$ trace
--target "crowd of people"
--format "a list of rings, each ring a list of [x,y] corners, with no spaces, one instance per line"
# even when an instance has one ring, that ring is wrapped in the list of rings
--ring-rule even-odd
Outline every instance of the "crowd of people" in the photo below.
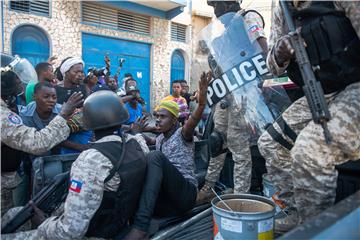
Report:
[[[194,155],[194,137],[203,129],[204,121],[210,113],[206,103],[210,81],[221,76],[215,66],[209,63],[210,71],[200,76],[198,90],[191,94],[187,82],[182,79],[171,81],[171,94],[162,99],[153,110],[153,118],[146,110],[146,102],[141,96],[140,84],[129,72],[119,82],[118,73],[111,75],[109,58],[105,56],[105,67],[101,69],[89,68],[85,75],[83,59],[76,57],[68,57],[55,69],[54,58],[38,64],[33,68],[27,60],[1,53],[1,140],[2,144],[1,205],[2,226],[31,199],[32,163],[36,157],[79,153],[71,168],[69,192],[59,216],[46,216],[33,204],[32,229],[12,234],[3,235],[4,239],[79,239],[85,237],[114,238],[125,228],[129,229],[123,239],[146,239],[153,216],[180,215],[193,208],[196,203],[208,202],[213,196],[213,189],[219,177],[227,152],[221,151],[211,156],[204,186],[199,186],[195,173]],[[310,62],[319,66],[316,75],[324,90],[331,117],[327,124],[331,137],[331,144],[325,141],[321,127],[313,121],[306,97],[302,97],[292,104],[270,127],[281,136],[276,138],[268,131],[264,131],[258,141],[259,150],[265,159],[268,173],[277,190],[276,198],[287,208],[287,216],[276,220],[275,229],[287,231],[335,203],[336,174],[335,165],[360,158],[360,116],[359,83],[360,3],[355,1],[291,1],[290,6],[296,17],[308,47]],[[276,76],[287,72],[298,86],[304,85],[296,60],[295,51],[286,30],[282,9],[276,7],[269,41],[265,36],[263,19],[258,13],[240,8],[241,1],[209,1],[208,5],[213,6],[216,17],[220,18],[227,13],[237,13],[243,16],[251,42],[260,46],[267,58],[268,70]],[[235,90],[227,95],[211,109],[214,126],[213,131],[223,140],[219,150],[228,149],[234,162],[234,184],[233,193],[249,193],[252,167],[249,140],[249,125],[245,116],[246,108],[240,90]],[[349,32],[343,32],[337,27],[338,35],[330,34],[330,22],[346,26]],[[318,34],[311,33],[315,25],[320,29]],[[278,138],[284,139],[289,145],[284,145]],[[149,118],[155,119],[155,124],[150,123]],[[214,57],[209,54],[209,62]]]
[[[129,180],[129,187],[133,188],[137,182],[138,194],[132,193],[133,198],[126,197],[133,201],[123,202],[130,206],[138,201],[145,203],[139,208],[133,230],[128,234],[146,235],[153,213],[159,210],[158,194],[169,206],[165,212],[161,210],[162,214],[176,213],[190,210],[195,203],[197,191],[197,181],[194,175],[193,157],[194,153],[194,131],[202,117],[206,102],[207,85],[210,80],[210,74],[201,77],[197,99],[198,107],[190,114],[186,100],[179,95],[183,93],[179,82],[175,80],[172,98],[161,100],[155,111],[156,124],[152,127],[147,125],[145,102],[141,97],[137,81],[129,74],[125,74],[123,88],[119,89],[114,77],[108,74],[100,75],[93,69],[89,70],[86,77],[84,73],[84,62],[79,58],[71,57],[65,59],[55,71],[50,62],[39,63],[35,68],[38,81],[21,79],[11,69],[2,72],[2,79],[3,89],[10,88],[12,94],[2,91],[3,107],[8,108],[3,117],[11,129],[22,127],[30,131],[32,135],[25,133],[23,142],[16,143],[15,136],[2,135],[2,142],[11,144],[8,148],[23,150],[17,157],[17,164],[10,169],[3,168],[2,175],[3,186],[2,191],[2,216],[13,206],[23,206],[30,200],[32,175],[31,166],[34,159],[39,156],[60,155],[75,153],[80,154],[71,169],[71,185],[80,186],[81,190],[69,191],[62,220],[41,218],[41,224],[35,233],[28,232],[23,234],[33,234],[50,238],[75,238],[88,234],[96,236],[108,236],[118,233],[102,228],[107,214],[101,213],[101,219],[95,220],[103,204],[109,204],[109,197],[124,188],[119,183],[125,184]],[[122,173],[116,167],[124,151],[126,161],[138,162],[139,168]],[[91,200],[92,204],[87,204],[85,213],[94,217],[90,219],[72,210]],[[189,191],[181,201],[177,196],[174,185],[182,184],[185,191]],[[2,54],[2,62],[7,65],[14,63],[18,57]],[[75,220],[83,222],[73,232],[65,231]],[[111,213],[117,213],[121,216],[127,216],[117,205],[111,205],[112,209]],[[120,229],[128,219],[117,217],[118,221],[113,226]],[[36,145],[31,145],[31,141],[39,141],[44,144],[49,137],[53,138],[45,146],[41,145],[41,149]],[[2,147],[3,159],[8,159],[11,151],[7,151]],[[142,133],[146,131],[151,132],[156,138],[151,139]],[[156,146],[157,151],[150,153],[147,144]],[[92,199],[95,190],[99,192],[96,200]],[[15,98],[15,102],[7,102],[11,95]],[[2,125],[2,134],[7,133],[6,126]],[[55,120],[63,122],[57,125],[58,129],[54,125]],[[108,213],[109,220],[114,220],[114,216]],[[27,148],[16,144],[28,144]],[[130,181],[131,176],[139,180]],[[115,159],[109,157],[112,152]],[[7,214],[3,218],[6,223]],[[159,178],[154,179],[153,173]],[[28,71],[34,70],[28,66]],[[118,148],[119,152],[113,152]],[[57,230],[53,232],[55,225]],[[99,78],[104,78],[102,82]]]

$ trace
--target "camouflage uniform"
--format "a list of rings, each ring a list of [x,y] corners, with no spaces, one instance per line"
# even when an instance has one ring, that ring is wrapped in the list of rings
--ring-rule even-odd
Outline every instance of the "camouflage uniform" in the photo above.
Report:
[[[325,144],[322,127],[314,123],[305,97],[298,100],[289,107],[282,115],[287,124],[298,134],[294,147],[289,151],[271,138],[266,131],[258,141],[259,150],[265,158],[269,176],[279,191],[279,198],[289,206],[297,209],[301,222],[317,214],[330,206],[334,203],[336,191],[337,172],[335,166],[351,160],[360,159],[360,95],[360,83],[355,83],[348,86],[338,94],[331,94],[326,96],[332,118],[328,123],[328,128],[333,140],[331,144]],[[274,56],[274,47],[281,36],[287,34],[281,10],[277,8],[275,12],[270,38],[270,50],[267,60],[269,70],[276,75],[283,73],[289,63],[280,68],[276,63]],[[360,38],[360,2],[352,1],[335,1],[336,10],[343,11],[350,20]],[[309,6],[311,2],[298,2],[297,8],[305,8]],[[282,133],[278,125],[274,124],[275,129],[280,133]],[[285,139],[292,142],[288,137],[282,134]]]
[[[40,131],[23,125],[21,118],[15,113],[8,109],[6,103],[2,100],[0,100],[1,118],[1,142],[12,148],[36,155],[47,151],[52,148],[57,144],[65,140],[68,136],[70,131],[68,127],[65,119],[60,116],[55,117],[48,126]],[[16,172],[9,172],[5,173],[1,173],[1,216],[12,206],[12,189],[16,187],[19,183],[20,179]],[[9,159],[4,159],[1,161],[6,161]]]
[[[72,164],[70,177],[72,182],[81,183],[80,189],[76,191],[70,188],[64,206],[64,213],[58,217],[54,216],[47,219],[35,230],[13,234],[3,235],[2,239],[37,239],[41,238],[50,239],[80,239],[84,237],[87,231],[90,222],[92,218],[101,204],[104,190],[109,191],[117,191],[120,181],[120,177],[117,172],[104,186],[104,181],[113,167],[111,161],[95,149],[90,149],[81,153],[74,163]],[[128,135],[126,140],[133,138],[137,140],[146,154],[149,150],[144,139],[139,135],[132,136]],[[102,142],[117,141],[121,142],[121,137],[113,135],[98,140],[97,143]]]
[[[248,128],[244,116],[246,110],[245,108],[243,99],[241,99],[241,90],[236,90],[224,98],[230,105],[225,109],[221,109],[219,102],[215,107],[214,120],[215,125],[214,130],[225,135],[225,143],[231,152],[234,163],[234,193],[244,193],[249,192],[251,183],[251,170],[252,166],[249,142],[250,137]],[[265,37],[265,33],[262,27],[262,21],[257,14],[250,12],[243,17],[246,24],[250,39],[253,41],[261,37]],[[222,154],[215,158],[211,158],[206,176],[206,185],[213,186],[218,179],[225,160],[226,154]],[[244,12],[246,10],[242,9],[240,13]]]

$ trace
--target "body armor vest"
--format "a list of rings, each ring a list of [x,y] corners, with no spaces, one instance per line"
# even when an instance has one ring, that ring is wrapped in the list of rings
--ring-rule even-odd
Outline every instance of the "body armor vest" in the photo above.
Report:
[[[360,41],[350,21],[343,12],[337,11],[332,1],[325,2],[323,1],[313,1],[310,7],[300,10],[292,9],[292,14],[296,21],[297,28],[301,26],[301,34],[307,45],[306,49],[317,80],[321,82],[325,94],[335,92],[343,89],[350,84],[360,81]],[[298,66],[294,60],[292,60],[287,70],[289,76],[293,82],[300,86],[304,86]]]
[[[20,166],[22,159],[25,155],[24,152],[18,150],[10,147],[3,143],[1,143],[1,172],[12,172],[17,171]],[[16,105],[17,104],[10,106],[9,105],[9,109],[18,114],[18,109]]]
[[[17,171],[20,166],[22,160],[23,154],[24,153],[20,151],[12,148],[2,143],[1,150],[1,172],[12,172]]]
[[[105,180],[105,184],[117,172],[120,176],[121,181],[119,186],[117,192],[104,191],[103,199],[99,208],[92,219],[89,226],[86,236],[90,237],[113,238],[127,225],[129,220],[136,212],[142,189],[146,171],[146,159],[141,147],[137,141],[133,139],[131,139],[124,144],[120,144],[119,142],[111,142],[95,143],[92,147],[106,156],[112,163],[114,167],[107,178]],[[115,169],[117,165],[119,168]]]

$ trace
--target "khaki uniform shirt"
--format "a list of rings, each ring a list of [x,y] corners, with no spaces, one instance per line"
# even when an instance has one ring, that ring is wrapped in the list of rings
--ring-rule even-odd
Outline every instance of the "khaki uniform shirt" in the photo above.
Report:
[[[1,98],[0,103],[1,114],[0,112],[1,120],[1,142],[7,145],[12,148],[20,150],[31,154],[38,155],[49,150],[58,144],[67,139],[69,135],[70,131],[69,127],[67,126],[67,122],[62,116],[57,116],[50,122],[48,126],[43,129],[39,131],[34,128],[28,127],[24,125],[19,115],[11,111],[7,106],[5,102]]]

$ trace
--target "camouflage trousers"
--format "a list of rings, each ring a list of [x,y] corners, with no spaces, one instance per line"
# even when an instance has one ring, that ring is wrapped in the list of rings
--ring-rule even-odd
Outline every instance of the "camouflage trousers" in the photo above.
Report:
[[[3,216],[9,209],[13,207],[13,201],[12,192],[17,186],[20,182],[20,178],[17,173],[18,172],[3,172],[5,173],[1,173],[1,216]]]
[[[316,215],[330,206],[334,203],[336,193],[337,173],[335,166],[346,162],[350,160],[356,160],[360,158],[360,87],[360,83],[356,83],[349,86],[338,94],[330,96],[326,96],[332,118],[327,124],[333,141],[329,144],[325,143],[322,127],[312,121],[310,111],[305,97],[301,98],[294,103],[282,114],[283,118],[287,123],[298,135],[291,152],[272,139],[270,135],[266,132],[259,138],[258,143],[259,149],[261,153],[266,160],[266,164],[270,179],[279,191],[279,199],[284,201],[287,206],[296,208],[299,214],[300,222],[303,222],[311,217]],[[286,139],[290,142],[292,141],[284,135],[277,124],[273,124],[274,128]]]
[[[234,193],[245,193],[249,192],[251,183],[251,173],[252,163],[249,142],[250,134],[244,116],[245,109],[240,104],[236,104],[233,95],[229,94],[226,98],[230,105],[227,109],[221,109],[219,102],[215,107],[214,120],[215,125],[214,130],[225,135],[225,144],[231,152],[234,163]],[[225,161],[226,153],[220,155],[215,158],[211,158],[205,179],[208,183],[213,184],[219,179],[220,173]]]

